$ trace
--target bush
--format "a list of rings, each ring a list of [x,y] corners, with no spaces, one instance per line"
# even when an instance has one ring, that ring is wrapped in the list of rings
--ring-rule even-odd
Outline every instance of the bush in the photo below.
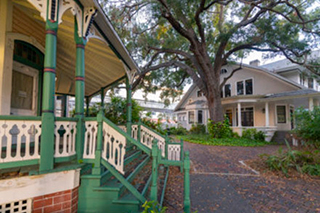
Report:
[[[260,141],[265,141],[265,133],[261,131],[259,131],[255,133],[253,137],[255,139],[253,140]]]
[[[142,212],[143,213],[165,213],[167,208],[165,207],[161,208],[161,207],[157,202],[153,201],[147,201],[141,206],[144,208]]]
[[[172,127],[171,127],[169,131],[171,133],[169,134],[176,135],[186,135],[188,132],[186,129],[181,126],[176,127],[178,128]]]
[[[284,173],[287,177],[290,169],[292,169],[296,170],[301,173],[306,173],[310,175],[320,175],[320,162],[319,151],[306,151],[292,150],[287,141],[286,142],[289,151],[285,152],[284,153],[282,148],[279,149],[278,154],[279,155],[270,155],[264,154],[267,158],[265,162],[267,163],[268,167],[272,170],[280,171]]]
[[[293,131],[297,136],[305,141],[307,145],[312,146],[316,148],[320,148],[320,127],[319,129],[320,123],[320,107],[316,106],[315,106],[313,110],[314,111],[308,111],[302,108],[300,108],[296,110],[294,115],[296,123],[296,127]]]
[[[194,123],[189,131],[191,134],[204,134],[206,133],[206,129],[205,125],[201,124],[198,124],[198,122],[195,126]]]
[[[208,131],[211,136],[215,138],[229,138],[233,136],[232,129],[230,128],[228,119],[226,119],[222,122],[219,122],[215,123],[209,119],[208,124]]]
[[[254,128],[249,128],[251,129],[247,129],[242,132],[242,138],[248,139],[252,139],[250,140],[254,139],[254,135],[257,134],[257,130]]]

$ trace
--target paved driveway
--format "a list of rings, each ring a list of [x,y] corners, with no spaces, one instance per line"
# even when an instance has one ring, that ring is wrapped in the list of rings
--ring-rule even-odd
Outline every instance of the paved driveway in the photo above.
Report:
[[[250,147],[234,147],[208,146],[189,143],[185,142],[185,150],[190,150],[190,158],[192,162],[192,170],[190,175],[191,183],[191,194],[192,210],[200,213],[205,212],[247,213],[254,212],[320,212],[320,181],[315,179],[312,180],[280,178],[275,176],[259,175],[239,162],[255,158],[264,153],[273,153],[277,151],[280,146]],[[166,196],[167,201],[165,203],[169,208],[169,212],[181,212],[181,205],[174,205],[173,197],[170,196],[170,192],[182,193],[182,185],[176,184],[178,180],[183,180],[181,174],[172,172],[173,176],[169,178],[168,187],[169,191]]]

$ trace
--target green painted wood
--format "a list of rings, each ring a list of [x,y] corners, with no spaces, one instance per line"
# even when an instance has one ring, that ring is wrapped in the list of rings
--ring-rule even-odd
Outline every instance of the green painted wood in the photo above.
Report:
[[[151,183],[152,178],[152,174],[151,174],[148,179],[145,186],[144,187],[141,194],[144,196],[146,196],[146,193]]]
[[[82,120],[87,121],[95,121],[98,119],[95,117],[86,117]]]
[[[186,213],[190,213],[191,211],[190,194],[190,164],[189,151],[185,152],[184,167],[184,212]]]
[[[34,159],[32,160],[26,160],[11,162],[4,162],[0,163],[0,169],[16,168],[19,167],[35,165],[39,164],[39,159]]]
[[[180,161],[184,161],[184,157],[183,144],[183,139],[181,139],[180,142]],[[181,166],[180,168],[181,174],[183,171],[183,166]]]
[[[76,155],[72,155],[74,156],[63,157],[59,157],[54,159],[55,164],[56,163],[69,162],[74,160],[77,159]]]
[[[81,26],[77,26],[77,21],[75,21],[74,24],[75,29],[74,32],[74,38],[76,45],[76,63],[75,74],[76,78],[75,87],[75,117],[79,119],[77,124],[76,143],[76,151],[78,160],[82,158],[84,141],[85,129],[83,118],[84,118],[84,108],[85,80],[84,82],[85,74],[85,49],[84,49],[87,42],[86,38],[80,37],[79,38],[78,31],[78,27],[83,27]],[[82,78],[82,80],[80,79],[77,80],[77,78]]]
[[[85,165],[81,165],[77,163],[73,163],[71,164],[65,165],[55,168],[51,170],[45,171],[35,171],[37,170],[29,172],[29,175],[36,175],[49,173],[53,173],[66,171],[78,169],[80,168],[80,169]]]
[[[102,156],[101,158],[102,153],[102,149],[103,131],[103,122],[102,118],[103,116],[103,112],[102,108],[101,108],[97,116],[98,127],[97,136],[97,141],[95,155],[95,160],[94,167],[92,171],[92,174],[96,174],[97,175],[101,174],[101,162]]]
[[[159,203],[161,207],[163,204],[164,198],[166,187],[169,174],[169,167],[167,167],[165,178],[163,187],[160,200],[160,203]]]
[[[94,164],[95,160],[96,159],[84,159],[80,160],[84,163],[87,163]]]
[[[0,120],[26,120],[35,121],[39,121],[43,118],[40,116],[24,116],[8,115],[0,115]]]
[[[52,23],[47,16],[46,25],[46,29],[48,33],[46,33],[44,65],[45,69],[50,69],[53,71],[44,72],[43,79],[42,106],[42,122],[41,133],[40,160],[40,164],[39,171],[43,172],[52,170],[54,167],[54,125],[55,117],[54,113],[55,101],[55,79],[56,75],[55,73],[56,65],[56,61],[57,39],[56,35],[58,28],[58,23],[56,22]],[[47,3],[49,5],[50,1],[48,0]]]
[[[146,200],[146,198],[139,193],[135,187],[130,184],[121,174],[106,161],[103,158],[102,160],[102,165],[106,167],[115,177],[116,178],[133,194],[140,202],[144,203]]]
[[[128,78],[126,78],[126,82],[127,98],[127,109],[126,113],[127,117],[127,126],[126,124],[127,130],[127,134],[131,135],[132,127],[132,87],[129,82]],[[131,141],[126,141],[129,142]]]
[[[55,120],[58,121],[73,121],[77,122],[79,119],[80,118],[66,117],[56,117]]]
[[[157,201],[157,196],[158,188],[157,184],[158,176],[158,156],[159,152],[157,144],[158,141],[157,140],[153,140],[152,143],[152,180],[150,194],[150,199],[154,201]]]
[[[114,129],[117,131],[133,144],[135,145],[141,150],[150,156],[151,154],[151,150],[139,142],[134,139],[128,134],[121,129],[116,125],[109,120],[107,118],[103,117],[103,121],[107,123],[109,125]]]
[[[132,171],[130,175],[126,178],[128,182],[131,182],[135,177],[149,161],[150,160],[150,156],[149,156],[141,162],[134,170],[135,171]]]
[[[168,166],[183,166],[183,161],[176,161],[170,160],[160,159],[158,163],[161,164]]]

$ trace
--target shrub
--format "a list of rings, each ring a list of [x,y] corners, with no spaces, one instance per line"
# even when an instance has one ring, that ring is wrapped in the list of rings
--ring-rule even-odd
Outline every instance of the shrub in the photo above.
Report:
[[[257,130],[254,128],[249,128],[251,129],[247,129],[242,132],[242,138],[251,139],[251,140],[254,139],[254,135],[257,134]]]
[[[320,127],[319,129],[320,123],[320,107],[316,106],[315,106],[313,110],[314,111],[308,111],[302,108],[300,108],[296,110],[294,115],[296,123],[296,127],[293,131],[298,137],[303,139],[306,143],[308,145],[318,148],[320,147]]]
[[[169,134],[176,135],[186,135],[188,133],[186,129],[181,126],[176,127],[178,128],[172,127],[171,127],[169,131],[171,133]]]
[[[228,138],[233,136],[232,129],[230,128],[228,119],[226,119],[222,122],[217,122],[215,123],[209,119],[208,124],[208,131],[211,136],[215,138]]]
[[[161,207],[157,202],[153,201],[147,201],[141,206],[144,208],[142,212],[143,213],[165,213],[167,208],[165,207],[161,208]]]
[[[285,152],[284,153],[282,148],[279,149],[278,154],[279,155],[271,155],[263,154],[265,155],[262,155],[267,157],[266,161],[265,161],[270,169],[283,172],[286,176],[288,176],[288,172],[290,169],[294,169],[301,173],[306,173],[310,175],[320,175],[320,163],[319,152],[317,151],[306,151],[292,150],[287,141],[286,142],[289,151]]]
[[[254,134],[253,136],[254,140],[259,141],[265,141],[265,133],[261,131],[259,131],[255,133]]]
[[[204,134],[206,133],[206,129],[205,125],[201,124],[198,124],[198,122],[195,126],[194,123],[189,131],[191,134]]]

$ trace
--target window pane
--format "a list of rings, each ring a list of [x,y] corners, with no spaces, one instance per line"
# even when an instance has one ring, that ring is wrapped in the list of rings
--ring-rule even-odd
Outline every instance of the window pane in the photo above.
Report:
[[[195,112],[191,111],[189,113],[189,124],[194,123],[194,113]]]
[[[203,119],[202,112],[203,114],[202,110],[199,110],[198,113],[198,123],[201,124],[203,123]]]
[[[226,84],[225,87],[225,97],[230,97],[231,95],[231,85],[230,84]]]
[[[277,122],[280,123],[286,123],[286,107],[284,106],[277,106]]]
[[[249,95],[253,94],[252,79],[249,79],[245,81],[246,91],[246,95]]]
[[[12,75],[12,87],[11,106],[12,108],[21,109],[25,109],[32,110],[33,92],[33,77],[30,76],[13,70]]]
[[[243,81],[239,81],[241,82],[237,82],[237,95],[243,95],[244,93],[243,85]]]

